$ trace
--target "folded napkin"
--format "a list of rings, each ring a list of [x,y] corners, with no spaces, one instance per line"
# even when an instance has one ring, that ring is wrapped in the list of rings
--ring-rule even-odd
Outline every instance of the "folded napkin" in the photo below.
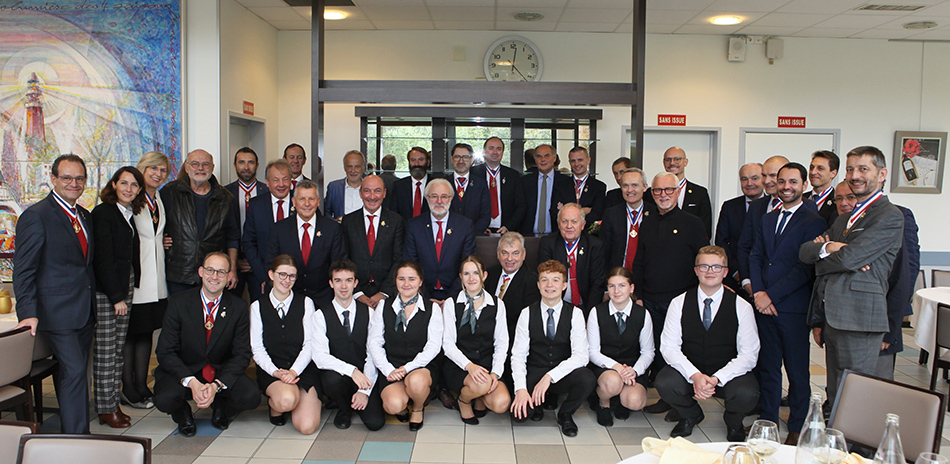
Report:
[[[682,463],[699,464],[716,464],[721,462],[722,458],[722,454],[704,449],[684,438],[680,437],[663,440],[657,438],[645,437],[641,443],[643,450],[660,457],[660,464],[678,464]]]

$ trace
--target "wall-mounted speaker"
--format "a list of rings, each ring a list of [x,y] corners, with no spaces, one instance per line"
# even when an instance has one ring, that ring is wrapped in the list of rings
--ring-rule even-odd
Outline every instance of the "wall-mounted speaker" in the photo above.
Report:
[[[744,37],[730,37],[727,57],[729,62],[742,62],[745,60],[746,52],[746,42]]]

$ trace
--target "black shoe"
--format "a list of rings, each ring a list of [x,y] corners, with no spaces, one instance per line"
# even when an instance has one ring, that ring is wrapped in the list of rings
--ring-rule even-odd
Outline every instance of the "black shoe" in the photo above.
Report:
[[[734,427],[727,427],[727,442],[744,442],[746,435],[744,428],[742,427],[732,428]]]
[[[474,416],[476,418],[482,418],[486,416],[489,410],[485,409],[479,409],[473,408]]]
[[[396,419],[401,423],[405,423],[409,421],[410,417],[410,412],[408,408],[406,408],[403,413],[401,413],[395,414]]]
[[[530,412],[530,420],[534,422],[539,422],[543,420],[544,414],[544,408],[534,407]]]
[[[666,402],[661,399],[655,403],[651,405],[646,406],[643,410],[648,413],[655,414],[665,413],[671,409],[671,406]]]
[[[621,405],[613,409],[614,417],[619,420],[627,420],[630,416],[630,410],[625,407]]]
[[[215,428],[221,430],[227,430],[229,426],[230,420],[227,415],[224,407],[218,407],[213,409],[211,421],[211,425]]]
[[[704,420],[704,416],[701,412],[698,417],[681,419],[670,433],[670,438],[683,437],[687,437],[691,435],[694,427]]]
[[[459,409],[455,398],[453,398],[447,390],[443,389],[439,392],[438,397],[443,406],[447,409]]]
[[[338,429],[348,429],[351,425],[351,411],[349,410],[339,409],[337,412],[333,422],[335,427]]]
[[[681,421],[682,417],[678,411],[674,409],[671,409],[664,418],[665,422],[676,422]]]
[[[285,425],[286,421],[286,413],[282,413],[276,416],[270,416],[269,418],[271,423],[276,426],[281,426]]]
[[[780,407],[788,407],[789,405],[789,399],[787,395],[785,396],[783,396],[780,401]]]
[[[409,422],[409,430],[413,432],[420,431],[423,427],[424,419],[417,422]],[[424,409],[419,409],[421,410],[413,410],[413,412],[419,412],[424,414]]]
[[[462,422],[468,425],[478,425],[479,421],[477,415],[474,410],[471,406],[471,403],[462,401],[459,397],[458,401],[459,405],[459,410],[460,418]],[[468,418],[462,417],[461,404],[466,404],[472,411],[473,416]]]
[[[547,395],[546,399],[543,404],[543,410],[557,410],[558,406],[557,396],[552,394],[553,395]]]
[[[193,415],[190,407],[186,405],[178,412],[172,414],[172,418],[178,425],[178,431],[180,435],[187,437],[191,437],[195,436],[197,429]]]
[[[578,428],[576,424],[572,419],[572,415],[568,414],[558,414],[557,421],[563,435],[570,437],[575,437],[578,432]]]
[[[608,427],[613,426],[613,419],[611,415],[611,409],[602,407],[596,410],[597,423],[603,426]]]

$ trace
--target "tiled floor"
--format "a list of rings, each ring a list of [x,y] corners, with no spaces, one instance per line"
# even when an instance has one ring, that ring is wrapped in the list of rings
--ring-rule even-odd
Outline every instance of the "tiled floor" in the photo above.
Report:
[[[665,422],[663,416],[633,412],[627,421],[616,421],[613,427],[605,428],[596,424],[594,414],[585,406],[574,416],[580,430],[576,438],[562,437],[551,412],[539,423],[513,424],[508,417],[490,414],[477,426],[464,425],[459,421],[457,411],[447,410],[435,402],[426,408],[424,429],[417,433],[409,432],[407,426],[390,417],[388,425],[378,432],[368,432],[354,415],[354,424],[349,430],[337,430],[332,424],[333,411],[324,411],[322,428],[312,436],[301,436],[290,424],[276,428],[268,422],[266,406],[263,401],[260,409],[244,413],[224,432],[210,427],[210,413],[206,410],[197,412],[199,429],[197,437],[187,438],[175,434],[176,426],[170,417],[156,410],[145,411],[123,408],[133,419],[133,427],[123,430],[112,429],[93,421],[92,433],[121,433],[152,438],[154,464],[302,464],[411,463],[479,463],[558,464],[613,463],[641,452],[641,439],[647,436],[667,438],[674,424]],[[927,388],[930,371],[916,364],[918,353],[912,337],[912,329],[905,329],[905,351],[898,357],[895,380]],[[716,398],[701,403],[707,417],[689,439],[695,442],[725,441],[725,427],[721,419],[722,404]],[[822,390],[825,383],[824,353],[813,344],[811,354],[812,390]],[[52,416],[44,424],[44,429],[58,430],[58,416]],[[950,430],[945,424],[944,443],[950,443]],[[55,394],[49,393],[45,402],[55,404]],[[656,397],[655,390],[650,389],[651,404]],[[947,389],[947,383],[941,382],[938,388]],[[780,424],[781,434],[785,435],[784,424]]]

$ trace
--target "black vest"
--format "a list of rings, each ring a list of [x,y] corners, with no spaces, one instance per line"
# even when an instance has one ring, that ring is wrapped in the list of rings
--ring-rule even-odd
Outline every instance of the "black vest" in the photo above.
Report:
[[[338,359],[355,366],[362,371],[366,362],[369,315],[369,308],[363,303],[356,301],[356,307],[355,314],[348,315],[351,326],[351,334],[347,334],[332,304],[328,306],[328,310],[323,311],[330,354]]]
[[[595,308],[598,320],[600,339],[600,350],[602,354],[620,363],[633,366],[636,362],[640,355],[639,335],[645,322],[645,308],[636,304],[632,304],[630,316],[626,320],[626,331],[621,335],[615,317],[611,317],[609,307],[610,301],[599,304]]]
[[[416,355],[422,352],[428,340],[428,325],[433,309],[430,301],[420,295],[418,304],[422,304],[425,310],[413,315],[403,332],[395,331],[396,313],[389,302],[383,307],[384,335],[384,347],[388,361],[397,368],[406,364],[414,359]],[[420,311],[417,307],[415,311]],[[398,294],[395,298],[399,298]]]
[[[738,319],[736,311],[736,295],[729,291],[725,291],[719,309],[708,330],[704,328],[697,298],[698,287],[694,287],[686,292],[682,312],[681,322],[682,332],[682,352],[693,365],[701,372],[706,375],[712,375],[723,367],[738,355],[736,339],[738,330]]]
[[[273,363],[280,369],[290,369],[304,345],[304,328],[305,296],[301,294],[295,294],[292,302],[283,319],[280,318],[268,295],[264,296],[258,300],[262,324],[262,337],[264,346]]]
[[[474,335],[471,330],[471,326],[467,323],[463,326],[457,328],[456,347],[472,362],[491,371],[491,363],[494,352],[494,337],[497,309],[496,305],[486,305],[482,309],[476,324]],[[461,321],[466,305],[465,301],[456,302],[455,309],[456,321]]]
[[[546,335],[546,325],[542,316],[541,302],[536,302],[528,307],[529,313],[529,351],[527,361],[527,367],[551,369],[571,356],[571,343],[570,339],[574,306],[566,302],[562,303],[560,318],[556,327],[556,333],[554,341],[549,341]]]

